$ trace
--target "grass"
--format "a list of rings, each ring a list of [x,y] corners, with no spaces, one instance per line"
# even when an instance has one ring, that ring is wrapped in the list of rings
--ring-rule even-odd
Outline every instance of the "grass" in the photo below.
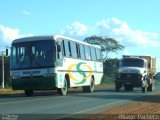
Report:
[[[114,86],[114,77],[112,76],[106,76],[104,75],[102,79],[102,80],[101,84],[96,86],[96,88],[109,88]]]
[[[23,91],[21,90],[12,90],[11,88],[7,89],[6,88],[4,89],[0,89],[0,95],[12,94],[23,93]]]

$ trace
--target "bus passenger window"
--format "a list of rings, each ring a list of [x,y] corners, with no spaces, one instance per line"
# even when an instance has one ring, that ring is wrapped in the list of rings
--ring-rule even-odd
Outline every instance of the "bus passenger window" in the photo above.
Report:
[[[85,56],[84,45],[80,44],[80,51],[81,59],[85,59]]]
[[[63,55],[66,56],[66,53],[64,40],[63,41]]]
[[[81,58],[80,51],[80,45],[77,43],[76,45],[77,57],[80,58]]]
[[[69,53],[69,57],[73,56],[72,55],[71,50],[71,45],[69,41],[68,41]]]
[[[95,48],[91,48],[91,56],[92,60],[96,60],[96,53]]]
[[[101,51],[98,49],[96,49],[97,60],[99,60],[100,62],[101,58]]]
[[[91,59],[90,50],[89,46],[85,46],[85,56],[87,60],[90,60]]]
[[[73,58],[77,58],[77,54],[76,43],[74,42],[70,42],[71,44],[71,53]]]
[[[63,46],[64,52],[64,56],[69,57],[71,56],[70,50],[70,46],[69,41],[65,40],[63,40]]]

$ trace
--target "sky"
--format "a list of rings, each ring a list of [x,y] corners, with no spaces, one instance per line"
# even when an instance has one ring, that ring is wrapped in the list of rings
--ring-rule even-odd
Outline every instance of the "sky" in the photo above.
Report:
[[[26,36],[36,35],[53,34],[58,34],[62,35],[76,39],[81,40],[92,35],[115,38],[120,44],[125,46],[125,49],[115,54],[110,54],[110,57],[115,57],[119,58],[123,55],[149,55],[153,57],[156,57],[158,70],[156,71],[160,71],[160,29],[159,25],[160,17],[159,10],[160,12],[160,0],[0,0],[0,51],[5,50],[6,46],[11,46],[11,43],[14,39]]]

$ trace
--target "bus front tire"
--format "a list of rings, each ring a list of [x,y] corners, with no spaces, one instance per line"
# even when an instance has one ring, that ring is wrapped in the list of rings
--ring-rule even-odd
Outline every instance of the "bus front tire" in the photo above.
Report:
[[[147,87],[145,86],[142,87],[142,92],[145,93],[147,92]]]
[[[64,87],[62,88],[58,88],[57,91],[60,95],[64,95],[63,96],[67,94],[68,90],[68,84],[66,79],[64,79]]]
[[[32,90],[25,90],[25,95],[28,96],[28,97],[33,95],[34,91]]]

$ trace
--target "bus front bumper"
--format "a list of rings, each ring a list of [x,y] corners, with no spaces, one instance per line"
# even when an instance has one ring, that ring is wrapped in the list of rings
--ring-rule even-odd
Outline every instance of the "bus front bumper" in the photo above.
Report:
[[[54,77],[43,77],[39,78],[24,78],[12,79],[11,81],[12,89],[15,90],[47,90],[56,88],[56,78]]]

